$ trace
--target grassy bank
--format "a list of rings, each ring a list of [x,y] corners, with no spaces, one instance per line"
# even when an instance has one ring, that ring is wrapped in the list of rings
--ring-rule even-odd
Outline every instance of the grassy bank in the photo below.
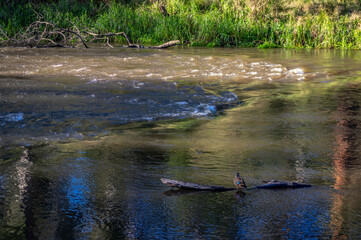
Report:
[[[53,23],[61,27],[68,28],[74,24],[81,29],[88,29],[96,33],[119,32],[124,31],[133,43],[148,44],[156,44],[177,39],[194,46],[230,46],[267,48],[272,47],[297,48],[328,48],[361,49],[361,1],[319,1],[301,0],[296,2],[288,0],[189,0],[107,1],[84,1],[67,0],[51,1],[24,1],[6,0],[0,4],[0,38],[4,39],[15,36],[19,32],[25,31],[26,27],[34,21],[39,19]],[[111,40],[115,42],[126,43],[123,37],[119,36]],[[160,5],[166,8],[168,16],[160,11]]]

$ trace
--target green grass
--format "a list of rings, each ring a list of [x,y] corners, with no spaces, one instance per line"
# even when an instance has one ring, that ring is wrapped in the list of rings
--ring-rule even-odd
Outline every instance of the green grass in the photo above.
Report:
[[[326,48],[361,49],[361,3],[357,0],[340,2],[328,0],[319,1],[301,0],[296,2],[288,0],[263,0],[164,0],[160,2],[167,10],[170,16],[166,17],[160,12],[158,1],[90,1],[58,0],[57,2],[41,1],[32,4],[21,1],[8,0],[0,4],[0,40],[9,37],[13,37],[18,33],[24,31],[30,23],[40,18],[65,28],[71,27],[73,23],[81,29],[88,29],[97,33],[120,32],[124,31],[133,43],[149,45],[157,44],[172,40],[179,40],[183,43],[195,46],[206,46],[210,47],[225,46],[271,48],[277,47],[290,48]],[[126,43],[124,37],[120,36],[112,39],[113,42]]]

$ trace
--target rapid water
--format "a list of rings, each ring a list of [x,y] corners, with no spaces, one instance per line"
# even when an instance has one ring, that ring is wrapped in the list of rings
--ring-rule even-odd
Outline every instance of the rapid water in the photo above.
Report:
[[[361,239],[361,191],[359,185],[361,178],[360,155],[361,53],[356,51],[318,50],[285,50],[177,48],[163,50],[104,48],[95,47],[88,49],[40,49],[0,48],[0,239],[193,239],[233,238],[240,239]],[[311,183],[314,187],[303,189],[277,190],[246,190],[242,192],[199,193],[171,190],[160,182],[161,177],[212,185],[232,186],[232,179],[238,171],[250,187],[262,184],[261,180],[281,179]]]

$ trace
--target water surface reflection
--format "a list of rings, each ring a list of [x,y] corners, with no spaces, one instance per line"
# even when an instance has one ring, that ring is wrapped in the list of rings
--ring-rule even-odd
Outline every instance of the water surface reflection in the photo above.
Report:
[[[358,183],[361,179],[359,151],[360,135],[360,105],[361,77],[358,69],[361,59],[359,52],[234,49],[176,49],[168,51],[140,51],[95,49],[87,52],[80,50],[53,50],[49,52],[19,49],[0,49],[9,63],[1,66],[0,77],[1,100],[0,121],[0,239],[7,239],[195,239],[358,239],[361,219],[359,201],[361,193]],[[236,172],[240,172],[250,187],[261,184],[261,180],[277,179],[294,180],[314,184],[312,188],[275,190],[253,189],[215,193],[205,192],[197,193],[171,190],[159,181],[163,177],[212,185],[233,186],[232,180]],[[69,63],[74,60],[79,60],[71,70]],[[39,60],[38,64],[33,61],[34,53]],[[153,117],[144,121],[143,116]]]

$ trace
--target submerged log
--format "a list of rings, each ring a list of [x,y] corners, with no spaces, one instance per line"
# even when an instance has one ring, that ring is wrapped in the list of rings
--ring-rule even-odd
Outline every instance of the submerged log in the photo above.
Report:
[[[238,189],[247,189],[247,188],[246,187],[240,188],[228,188],[221,186],[213,186],[194,183],[188,182],[184,182],[176,180],[161,178],[162,183],[171,187],[175,187],[181,189],[193,190],[204,191],[226,191]],[[266,184],[249,188],[248,189],[252,189],[258,188],[263,189],[276,189],[293,188],[297,188],[310,187],[313,185],[301,183],[283,180],[269,180],[271,181],[266,181]]]
[[[183,189],[193,190],[210,191],[225,191],[234,190],[234,188],[227,188],[220,186],[215,186],[205,185],[188,182],[184,182],[176,180],[161,178],[162,183],[169,186],[178,188]]]
[[[266,181],[266,184],[254,187],[256,188],[271,189],[279,188],[277,189],[284,188],[297,188],[310,187],[313,185],[301,183],[289,181],[283,180],[269,180],[271,181]]]

